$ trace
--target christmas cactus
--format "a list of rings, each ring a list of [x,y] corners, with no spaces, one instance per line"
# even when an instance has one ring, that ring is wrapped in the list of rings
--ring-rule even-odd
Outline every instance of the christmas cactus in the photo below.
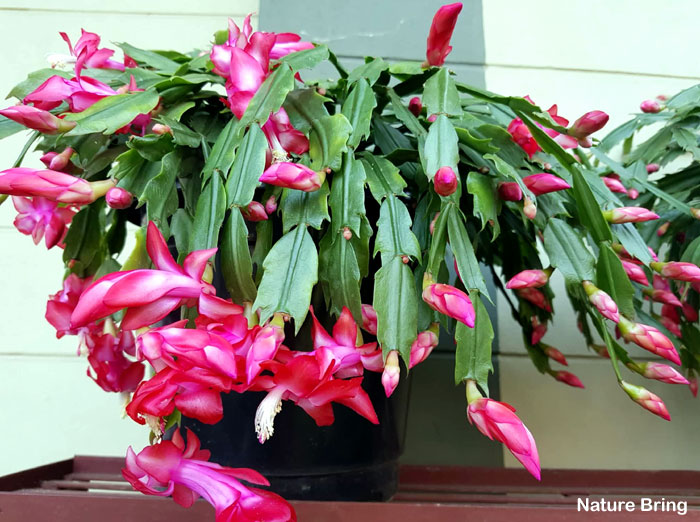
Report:
[[[501,441],[534,477],[541,477],[536,441],[510,405],[488,398],[494,331],[487,309],[499,293],[522,328],[524,345],[537,369],[568,385],[582,387],[561,352],[543,341],[556,304],[549,280],[555,270],[561,274],[587,344],[610,359],[621,388],[646,410],[670,418],[661,398],[622,378],[621,364],[644,377],[671,383],[689,383],[676,368],[657,362],[636,362],[638,347],[684,367],[694,384],[700,334],[696,327],[700,278],[699,212],[684,202],[697,197],[697,162],[657,180],[647,174],[687,152],[698,158],[695,110],[700,99],[695,88],[665,102],[646,103],[645,113],[598,142],[593,136],[609,120],[607,114],[592,110],[571,123],[552,106],[544,111],[531,98],[502,96],[460,83],[444,64],[461,3],[440,8],[428,32],[426,62],[389,63],[377,57],[348,72],[327,47],[302,41],[298,34],[254,32],[248,19],[216,34],[212,48],[187,54],[144,50],[122,43],[123,60],[101,45],[99,36],[85,31],[74,43],[63,33],[70,54],[53,57],[55,67],[34,72],[10,92],[20,103],[0,111],[0,136],[34,129],[14,165],[0,173],[0,191],[18,211],[15,227],[38,243],[63,249],[65,272],[62,289],[49,299],[45,316],[61,335],[76,335],[88,359],[90,375],[103,390],[129,394],[128,417],[152,428],[152,444],[137,454],[129,447],[123,475],[136,489],[189,506],[201,495],[215,507],[218,520],[294,520],[293,507],[270,491],[242,484],[268,485],[254,470],[226,468],[212,462],[194,434],[175,429],[181,414],[212,425],[223,417],[221,393],[267,392],[253,419],[245,419],[262,444],[274,434],[274,416],[292,401],[322,426],[334,423],[333,402],[377,424],[374,406],[362,386],[364,371],[379,372],[387,397],[401,384],[401,374],[427,358],[443,334],[456,342],[454,380],[466,390],[467,418],[484,436]],[[654,137],[633,150],[628,137],[642,125],[659,121],[666,124]],[[327,61],[337,70],[337,80],[315,81],[309,71]],[[305,322],[312,324],[309,347],[286,347]],[[21,166],[31,147],[41,152],[42,167]],[[607,152],[626,138],[622,163],[612,159]],[[131,222],[136,224],[133,250],[122,256]],[[330,332],[318,321],[315,312],[337,318]]]

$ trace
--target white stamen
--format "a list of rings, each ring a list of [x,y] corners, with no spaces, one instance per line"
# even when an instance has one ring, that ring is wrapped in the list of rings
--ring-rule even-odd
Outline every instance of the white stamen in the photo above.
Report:
[[[289,160],[289,155],[284,150],[280,150],[276,148],[272,150],[272,163],[285,162]]]
[[[51,67],[60,69],[69,68],[73,66],[76,62],[76,58],[72,55],[60,54],[49,54],[46,58]]]
[[[260,403],[256,411],[255,420],[255,429],[258,439],[261,444],[267,441],[274,434],[274,417],[281,411],[282,405],[282,399],[283,390],[273,389],[267,395]]]
[[[161,441],[163,433],[162,428],[162,422],[160,417],[155,416],[148,414],[142,414],[143,417],[147,425],[154,434],[156,443]]]

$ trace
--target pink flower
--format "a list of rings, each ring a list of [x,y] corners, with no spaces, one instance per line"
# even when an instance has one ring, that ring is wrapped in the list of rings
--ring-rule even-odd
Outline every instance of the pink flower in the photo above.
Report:
[[[491,439],[495,439],[504,444],[514,456],[536,479],[540,481],[540,469],[539,458],[535,441],[531,433],[515,413],[515,409],[508,404],[491,399],[482,397],[470,402],[467,411],[467,415],[471,424],[475,425],[480,432]]]
[[[535,269],[525,270],[520,272],[511,278],[506,284],[506,288],[510,289],[531,288],[538,288],[546,285],[550,277],[551,271]]]
[[[61,290],[55,294],[50,296],[46,308],[45,319],[57,330],[56,337],[59,339],[65,335],[76,335],[79,330],[71,328],[70,319],[73,310],[77,304],[80,296],[83,292],[91,283],[92,277],[82,279],[74,274],[69,274],[63,282],[63,286]]]
[[[71,327],[80,327],[127,308],[122,324],[123,329],[133,330],[153,324],[183,304],[194,304],[203,293],[214,294],[214,288],[202,279],[209,258],[215,253],[216,249],[194,251],[186,257],[182,267],[175,263],[160,232],[154,223],[150,222],[148,226],[147,249],[156,269],[143,269],[110,273],[93,283],[82,295],[71,317]]]
[[[577,120],[574,123],[568,131],[569,135],[579,139],[585,138],[603,128],[609,120],[609,115],[602,111],[595,110],[586,113]]]
[[[680,359],[675,348],[670,340],[655,328],[650,326],[639,323],[634,323],[621,316],[618,324],[620,333],[626,341],[630,341],[649,351],[673,362],[680,365]]]
[[[632,400],[652,413],[661,417],[666,420],[670,421],[671,419],[667,409],[663,401],[656,395],[650,392],[646,389],[640,386],[634,385],[621,380],[619,384]]]
[[[127,331],[118,333],[116,337],[111,333],[94,333],[85,337],[85,343],[88,350],[88,362],[90,366],[87,374],[104,390],[110,392],[133,392],[143,378],[145,368],[143,362],[133,361],[127,358],[124,354],[134,355],[134,341],[133,334]]]
[[[376,363],[373,357],[377,349],[377,342],[367,343],[357,347],[358,333],[357,326],[348,308],[344,307],[332,330],[332,336],[321,326],[314,313],[313,307],[310,307],[312,318],[312,335],[315,354],[324,372],[331,366],[335,377],[353,377],[363,375],[363,367],[377,372]],[[383,368],[383,360],[379,369]]]
[[[551,305],[544,294],[539,290],[535,288],[529,287],[517,289],[517,294],[522,298],[539,308],[551,313],[552,309]]]
[[[532,158],[536,152],[542,150],[532,135],[529,129],[523,121],[519,117],[512,120],[507,128],[507,132],[511,134],[513,141],[523,149],[530,158]]]
[[[620,316],[619,317],[618,307],[614,300],[605,292],[597,287],[589,281],[583,281],[583,286],[585,291],[589,298],[589,300],[598,310],[604,317],[616,323],[619,322]]]
[[[122,188],[114,187],[109,189],[105,195],[105,201],[110,208],[121,209],[129,208],[133,201],[133,195],[129,192]]]
[[[269,482],[260,474],[250,469],[224,467],[208,461],[210,455],[209,451],[201,450],[199,439],[188,429],[186,447],[179,430],[174,432],[171,440],[166,440],[145,448],[137,455],[130,446],[127,451],[126,464],[121,474],[137,490],[149,495],[164,496],[172,495],[174,501],[184,507],[190,507],[200,495],[216,509],[216,522],[250,521],[287,522],[296,521],[296,515],[292,507],[283,499],[272,492],[243,485],[239,480],[258,485],[269,486]]]
[[[568,366],[568,362],[563,354],[557,349],[549,345],[543,345],[543,350],[546,355],[553,360],[565,366]]]
[[[56,245],[60,245],[67,231],[67,226],[71,221],[76,211],[68,207],[59,207],[56,202],[40,197],[28,198],[13,196],[13,203],[19,214],[14,221],[14,225],[22,234],[31,235],[36,245],[44,238],[47,250]]]
[[[61,203],[74,204],[85,204],[90,203],[102,195],[115,184],[110,180],[91,182],[60,172],[21,167],[8,169],[0,172],[0,193],[15,196],[23,196],[28,197],[37,196]]]
[[[361,386],[362,378],[341,379],[333,378],[333,364],[324,370],[314,353],[301,352],[294,354],[284,362],[277,360],[262,364],[263,369],[270,371],[273,375],[260,375],[253,390],[263,390],[269,392],[257,408],[255,419],[255,427],[258,439],[262,444],[274,434],[274,418],[281,409],[281,400],[290,400],[294,402],[308,413],[320,427],[330,425],[335,421],[331,402],[337,402],[350,408],[373,423],[378,425],[378,420],[370,399]]]
[[[366,304],[362,304],[361,310],[362,316],[362,328],[369,333],[376,336],[377,330],[377,316],[375,311],[372,305]]]
[[[422,103],[420,97],[414,96],[416,97],[411,98],[408,106],[409,110],[414,116],[418,117],[420,114],[422,110]]]
[[[429,329],[419,333],[416,339],[412,344],[411,348],[409,365],[409,369],[424,361],[438,344],[438,340],[439,323],[432,323]]]
[[[287,157],[287,152],[298,155],[302,155],[309,150],[309,142],[305,135],[293,127],[284,108],[280,108],[280,110],[270,116],[267,122],[263,125],[262,129],[267,138],[271,151],[275,151],[278,156],[283,158]]]
[[[267,220],[268,216],[263,205],[257,201],[253,201],[246,207],[240,209],[241,213],[246,220],[253,222],[257,222]]]
[[[434,187],[436,193],[441,196],[446,197],[454,193],[458,186],[458,179],[451,167],[447,166],[443,166],[438,169],[433,179]]]
[[[84,68],[97,68],[114,69],[124,71],[125,67],[124,64],[111,59],[115,51],[104,48],[99,49],[100,38],[97,34],[81,30],[81,36],[73,48],[67,34],[63,32],[59,33],[64,40],[68,45],[71,55],[76,58],[75,67],[76,76],[80,76],[80,71]]]
[[[607,188],[612,192],[626,194],[628,193],[627,189],[624,186],[619,180],[611,177],[604,176],[600,179],[602,179]]]
[[[325,175],[322,176],[305,165],[289,162],[279,162],[273,164],[264,171],[259,181],[272,185],[288,188],[302,190],[308,192],[318,190],[324,182]]]
[[[442,66],[448,54],[451,52],[452,48],[449,43],[456,24],[457,18],[462,9],[462,3],[454,3],[440,7],[434,16],[430,29],[427,41],[426,64],[430,66]]]
[[[627,261],[623,259],[621,262],[624,269],[629,278],[633,281],[641,284],[647,286],[650,284],[645,273],[643,269],[639,266],[631,261]]]
[[[425,285],[422,295],[423,300],[433,309],[441,313],[451,317],[463,323],[473,329],[475,322],[475,313],[470,299],[468,295],[460,290],[449,285],[436,283]]]
[[[640,110],[645,113],[657,113],[661,111],[661,105],[655,100],[648,99],[643,101],[640,105]]]
[[[0,111],[0,114],[31,129],[39,131],[45,134],[55,134],[67,132],[76,126],[77,122],[66,121],[43,109],[25,105],[17,105]]]
[[[524,183],[531,192],[536,196],[571,188],[569,184],[559,177],[548,173],[540,173],[527,176],[522,179]]]
[[[669,262],[665,263],[655,262],[650,263],[651,268],[665,277],[676,280],[690,282],[700,282],[700,268],[693,263],[683,262]]]
[[[670,366],[665,364],[652,362],[638,364],[643,376],[650,379],[658,380],[665,383],[674,384],[689,384],[688,380],[684,377],[676,370]]]
[[[556,371],[551,375],[558,381],[568,385],[572,387],[585,388],[579,378],[573,374],[567,371]]]
[[[390,397],[398,385],[400,377],[400,370],[398,352],[395,350],[391,350],[388,354],[385,363],[384,369],[382,374],[381,381],[385,391],[386,397]]]
[[[606,220],[614,224],[631,223],[641,222],[658,219],[659,217],[657,214],[642,207],[621,207],[610,210],[603,211],[603,215]]]
[[[221,401],[220,393],[230,391],[232,386],[232,380],[221,375],[214,374],[198,368],[184,373],[172,368],[163,368],[151,378],[140,383],[126,408],[126,412],[136,423],[145,424],[147,417],[162,418],[171,414],[176,406],[183,415],[199,420],[207,424],[214,424],[220,421],[223,416],[223,407]]]
[[[195,320],[195,324],[197,328],[212,332],[222,337],[232,344],[236,344],[246,337],[250,332],[248,329],[248,321],[243,314],[244,308],[234,303],[230,300],[225,300],[207,293],[203,293],[199,298],[198,305],[199,316]]]

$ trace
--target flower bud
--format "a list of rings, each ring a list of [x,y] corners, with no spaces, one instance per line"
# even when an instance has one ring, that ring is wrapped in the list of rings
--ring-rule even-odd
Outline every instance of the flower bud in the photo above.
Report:
[[[544,294],[536,288],[522,288],[517,290],[517,294],[523,299],[529,302],[535,306],[546,311],[551,313],[552,309],[551,305]]]
[[[685,300],[682,304],[682,310],[685,317],[689,322],[697,322],[699,317],[698,310],[692,305]]]
[[[241,213],[245,219],[249,221],[254,222],[264,221],[268,219],[268,215],[265,211],[265,207],[260,203],[256,201],[251,201],[247,207],[241,207],[240,209]]]
[[[438,344],[438,339],[439,323],[432,323],[429,329],[419,333],[416,339],[411,346],[411,352],[410,356],[409,369],[424,361]]]
[[[657,113],[661,111],[661,105],[655,100],[648,99],[643,101],[640,105],[641,111],[645,113]]]
[[[691,392],[694,397],[697,397],[698,393],[698,378],[694,373],[689,375],[688,379],[689,383],[689,388]]]
[[[400,370],[398,352],[395,350],[391,350],[387,356],[385,363],[384,369],[382,374],[381,381],[385,391],[386,397],[390,397],[398,385],[400,377]]]
[[[456,175],[452,168],[448,166],[443,166],[437,170],[433,180],[435,192],[441,196],[446,197],[454,193],[458,186],[458,180]]]
[[[524,201],[523,212],[527,218],[531,220],[535,219],[537,212],[537,208],[533,201],[529,197],[525,196]]]
[[[670,305],[672,306],[681,307],[682,305],[679,299],[672,292],[664,290],[654,289],[643,289],[643,294],[650,298],[653,301]]]
[[[568,134],[573,137],[583,139],[599,130],[605,126],[609,119],[609,117],[605,112],[596,110],[588,112],[575,121],[571,128],[568,130]]]
[[[437,220],[440,214],[440,212],[437,212],[434,216],[430,223],[429,228],[429,229],[431,236],[434,232],[434,228]]]
[[[645,286],[649,286],[649,282],[645,273],[643,269],[639,266],[633,262],[622,259],[621,262],[624,269],[630,280],[636,282]]]
[[[500,182],[497,189],[499,198],[505,201],[511,201],[516,202],[521,200],[523,196],[522,190],[519,185],[515,182]]]
[[[1,115],[30,129],[36,130],[44,134],[57,134],[67,132],[76,126],[76,122],[64,120],[45,110],[27,105],[17,105],[0,111]]]
[[[582,285],[591,302],[604,317],[616,323],[619,322],[620,316],[619,317],[618,307],[614,300],[605,292],[597,287],[590,281],[583,281]]]
[[[276,162],[266,169],[258,181],[272,185],[288,188],[302,190],[308,192],[318,190],[325,180],[325,172],[317,172],[304,165],[291,162]]]
[[[527,188],[536,196],[571,188],[570,186],[566,181],[559,177],[548,173],[540,173],[527,176],[522,179]]]
[[[434,310],[451,317],[463,323],[473,329],[475,322],[475,314],[471,300],[467,294],[458,289],[446,284],[431,283],[429,277],[424,280],[423,300]]]
[[[62,152],[52,157],[49,162],[48,166],[50,170],[59,171],[65,171],[66,167],[69,165],[71,156],[72,156],[75,150],[70,147],[66,147]]]
[[[543,344],[542,348],[545,354],[551,359],[565,366],[568,366],[568,362],[563,354],[557,349],[549,345]]]
[[[110,208],[117,209],[124,209],[130,207],[133,201],[133,195],[124,189],[119,187],[112,187],[105,193],[105,201]]]
[[[544,270],[534,269],[521,271],[509,280],[506,285],[506,289],[533,288],[538,288],[543,286],[547,283],[552,272],[551,268]]]
[[[416,97],[411,98],[411,99],[408,106],[409,110],[414,116],[418,117],[420,114],[422,110],[422,103],[420,98],[416,96]]]
[[[606,211],[603,211],[603,215],[607,221],[614,224],[635,223],[658,219],[659,217],[657,214],[643,207],[621,207]]]
[[[650,392],[646,389],[640,386],[634,385],[622,380],[619,383],[622,388],[634,402],[651,412],[669,421],[671,420],[667,409],[663,401],[656,395]]]
[[[556,371],[552,373],[554,378],[558,381],[568,385],[572,387],[585,388],[585,387],[577,376],[567,371]]]
[[[533,345],[537,345],[545,335],[547,331],[547,326],[546,322],[540,323],[537,317],[533,316],[531,319],[532,326],[531,343]]]
[[[612,192],[626,194],[629,193],[622,183],[618,180],[608,176],[604,176],[600,179],[602,179],[607,188]]]
[[[646,166],[646,170],[648,174],[651,174],[656,172],[660,170],[660,165],[656,163],[652,163],[647,165]]]
[[[172,130],[170,126],[158,123],[157,123],[153,125],[152,130],[153,133],[158,135],[171,134],[172,136]]]
[[[620,334],[626,341],[634,343],[650,352],[669,360],[676,364],[680,364],[680,358],[672,342],[657,329],[651,326],[633,322],[628,320],[624,316],[620,316],[620,320],[618,324]]]
[[[265,210],[268,215],[270,215],[274,213],[277,209],[277,201],[275,196],[271,195],[268,199],[265,204]]]
[[[660,262],[652,262],[649,266],[655,271],[668,278],[680,281],[691,282],[700,282],[700,267],[699,267],[692,263],[684,262],[668,262],[664,263]]]
[[[362,320],[362,328],[369,333],[373,335],[377,335],[377,317],[376,313],[374,309],[371,305],[367,304],[362,304],[361,308]]]
[[[632,370],[647,378],[656,380],[670,384],[689,384],[688,380],[676,370],[670,366],[665,364],[653,362],[651,362],[632,364]]]

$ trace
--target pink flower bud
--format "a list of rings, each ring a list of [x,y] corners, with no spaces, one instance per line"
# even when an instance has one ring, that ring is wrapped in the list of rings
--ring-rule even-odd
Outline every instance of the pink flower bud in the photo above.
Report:
[[[670,222],[666,222],[659,227],[658,226],[657,233],[656,231],[658,237],[662,237],[667,231],[670,225]]]
[[[697,375],[693,374],[688,376],[689,385],[689,388],[691,392],[694,397],[697,397],[698,393],[698,380]]]
[[[656,395],[641,386],[634,385],[622,380],[619,384],[632,400],[649,411],[669,421],[671,420],[667,409],[663,401]]]
[[[634,323],[621,316],[618,324],[620,333],[625,340],[634,343],[650,352],[658,355],[676,364],[680,364],[680,358],[672,342],[656,328],[639,323]]]
[[[512,201],[516,202],[521,200],[523,195],[522,191],[519,185],[515,182],[500,182],[497,189],[498,195],[502,200],[507,201]]]
[[[352,232],[349,227],[345,227],[343,230],[342,234],[344,239],[349,241],[350,240],[352,239]]]
[[[431,236],[434,232],[434,228],[437,220],[440,214],[440,212],[436,212],[434,216],[430,223],[429,228],[429,229]]]
[[[665,277],[676,280],[688,282],[700,282],[700,267],[699,267],[692,263],[684,262],[668,262],[664,263],[658,262],[652,262],[650,265],[651,268]]]
[[[678,337],[682,337],[682,334],[679,323],[674,321],[667,317],[661,317],[661,324],[674,335]],[[664,305],[667,306],[669,305]]]
[[[34,196],[43,197],[53,201],[70,204],[83,204],[90,203],[105,194],[108,189],[114,186],[115,182],[110,180],[92,182],[67,174],[50,170],[43,170],[20,167],[8,169],[0,172],[0,194],[29,197]]]
[[[514,456],[536,479],[540,480],[540,468],[539,457],[535,441],[531,433],[515,413],[515,409],[510,405],[487,398],[481,397],[469,402],[467,413],[469,422],[477,427],[480,432],[491,439],[495,439],[504,444]]]
[[[422,110],[422,103],[420,98],[416,96],[416,97],[411,98],[409,102],[408,108],[413,115],[417,117],[419,116]]]
[[[105,201],[110,208],[119,209],[124,209],[130,207],[134,198],[131,193],[122,188],[114,187],[108,190],[105,195]]]
[[[627,189],[624,186],[620,181],[611,177],[604,176],[600,179],[602,179],[607,188],[612,192],[626,194],[628,193]]]
[[[652,379],[671,384],[689,384],[688,380],[676,370],[670,366],[665,364],[653,362],[649,362],[638,364],[640,374],[649,379]]]
[[[597,287],[589,281],[583,281],[583,286],[585,291],[589,298],[589,300],[598,310],[606,318],[616,323],[619,322],[620,316],[619,317],[618,307],[614,300],[605,292]]]
[[[66,147],[62,152],[52,157],[48,163],[48,169],[56,171],[65,171],[67,166],[69,165],[71,156],[73,155],[74,151],[71,147]]]
[[[438,169],[433,179],[435,192],[441,196],[445,197],[454,193],[458,186],[458,180],[456,175],[452,168],[448,166],[443,166]]]
[[[631,261],[621,260],[622,265],[624,269],[630,280],[646,286],[648,286],[649,282],[645,273],[641,267]]]
[[[535,219],[537,211],[537,208],[534,203],[530,198],[526,196],[524,200],[523,212],[527,218],[531,220]]]
[[[583,139],[599,130],[605,126],[609,119],[609,117],[605,112],[596,110],[588,112],[575,121],[571,128],[568,130],[568,134],[573,137]]]
[[[381,381],[385,391],[386,397],[390,397],[398,385],[400,377],[400,370],[398,352],[395,350],[391,350],[387,356],[385,363],[384,369],[382,374]]]
[[[546,173],[540,173],[527,176],[522,179],[527,188],[537,196],[553,192],[571,188],[569,184],[560,177]]]
[[[531,345],[537,345],[545,335],[547,331],[547,323],[540,323],[536,316],[533,316],[531,320],[533,328],[531,338]]]
[[[411,347],[409,369],[424,361],[438,344],[438,337],[437,332],[440,325],[434,322],[430,329],[420,332]]]
[[[362,320],[362,328],[369,333],[376,336],[377,330],[377,317],[376,313],[374,309],[371,305],[367,304],[362,304],[361,308]]]
[[[449,285],[436,283],[429,284],[425,285],[422,296],[424,301],[433,309],[441,313],[451,317],[463,323],[473,329],[475,322],[475,314],[472,303],[468,295],[460,290]]]
[[[601,357],[607,359],[611,358],[605,345],[593,344],[589,346]]]
[[[240,209],[241,213],[245,219],[252,222],[256,222],[263,221],[268,219],[268,215],[265,211],[265,207],[260,203],[253,200],[247,207],[241,207]]]
[[[639,195],[639,191],[638,190],[634,188],[630,188],[627,192],[628,196],[631,200],[635,200],[637,199]]]
[[[426,64],[430,66],[442,66],[448,54],[451,52],[452,48],[449,44],[456,24],[457,19],[462,9],[462,3],[452,3],[454,4],[444,5],[438,9],[432,21],[427,41]]]
[[[432,114],[427,117],[427,121],[431,123],[437,120],[437,114]]]
[[[269,184],[282,187],[296,189],[308,192],[318,190],[321,186],[325,178],[325,173],[316,172],[304,165],[290,162],[279,162],[273,164],[265,170],[259,181]]]
[[[679,307],[682,306],[680,300],[672,292],[664,290],[654,289],[644,289],[643,293],[653,301]]]
[[[532,269],[530,270],[525,270],[520,272],[511,278],[506,285],[506,288],[510,289],[531,288],[538,288],[544,286],[548,281],[551,274],[551,269],[545,270]]]
[[[660,218],[657,214],[642,207],[621,207],[603,212],[603,215],[607,221],[614,224],[631,223],[643,222]]]
[[[641,111],[645,113],[657,113],[661,111],[661,105],[655,100],[648,99],[643,101],[640,105]]]
[[[28,128],[47,134],[55,134],[67,132],[76,126],[76,122],[67,121],[57,117],[48,111],[27,105],[17,105],[0,111],[0,114]]]
[[[158,135],[171,134],[172,136],[172,130],[170,126],[163,124],[157,123],[153,125],[152,130],[153,133]]]
[[[568,362],[563,354],[557,349],[549,345],[543,345],[543,350],[546,356],[555,361],[565,366],[568,366]]]
[[[695,307],[686,301],[682,302],[682,310],[685,317],[689,322],[694,322],[698,321],[699,316],[698,311]]]
[[[54,158],[58,155],[58,153],[53,151],[49,151],[41,156],[40,160],[47,168],[49,167],[52,160]]]
[[[277,209],[277,202],[276,197],[273,195],[268,198],[268,199],[265,204],[265,210],[269,216],[270,215],[273,214]]]
[[[660,165],[656,163],[652,163],[647,165],[646,166],[646,170],[648,174],[651,174],[656,172],[660,170]]]
[[[542,292],[535,288],[528,288],[522,288],[517,290],[518,295],[535,306],[546,311],[551,313],[552,309],[551,305],[545,296]]]
[[[566,371],[555,371],[552,376],[558,381],[573,387],[581,388],[585,388],[579,378],[570,372]]]

